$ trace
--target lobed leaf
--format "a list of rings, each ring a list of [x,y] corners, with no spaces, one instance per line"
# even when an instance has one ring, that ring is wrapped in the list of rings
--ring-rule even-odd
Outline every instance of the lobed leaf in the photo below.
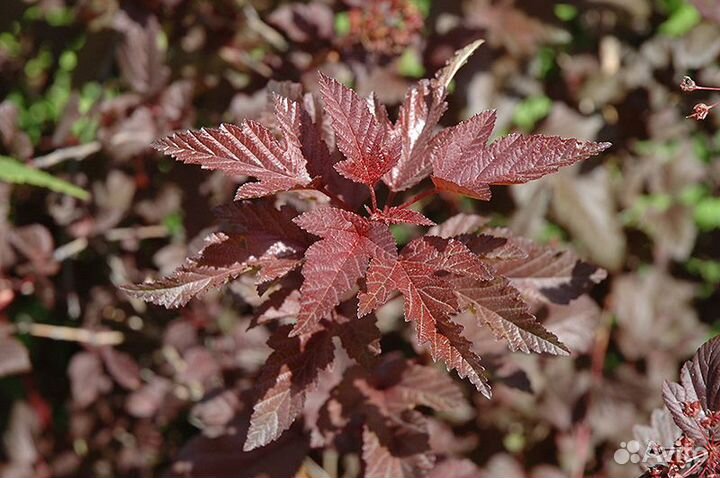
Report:
[[[573,253],[567,250],[559,250],[539,245],[527,238],[507,236],[510,243],[525,252],[525,257],[499,261],[492,265],[496,273],[509,279],[511,284],[520,291],[527,299],[537,301],[548,301],[560,304],[566,304],[586,292],[592,285],[601,281],[606,277],[606,271],[582,261]],[[506,232],[494,231],[498,234],[507,234]]]
[[[707,442],[707,438],[705,422],[708,413],[720,411],[720,337],[716,337],[701,346],[693,358],[684,364],[680,376],[680,383],[665,382],[663,386],[663,396],[666,406],[670,412],[675,423],[685,434],[702,444]],[[701,406],[698,414],[694,416],[687,413],[685,407],[696,402]]]
[[[494,111],[481,113],[454,127],[445,130],[433,140],[433,152],[431,160],[433,167],[433,181],[438,189],[457,193],[483,200],[489,200],[491,195],[489,186],[495,184],[517,184],[534,180],[597,154],[608,148],[611,144],[589,142],[550,136],[538,135],[526,136],[513,133],[488,145],[487,141],[494,127],[496,116]]]
[[[365,425],[362,435],[363,442],[362,457],[365,464],[365,470],[364,477],[369,478],[415,478],[425,476],[434,463],[434,456],[423,450],[412,454],[398,453],[391,449],[390,445],[382,443],[379,435]]]
[[[247,247],[246,240],[241,236],[230,236],[220,233],[213,233],[205,239],[205,246],[196,256],[186,259],[185,263],[169,276],[156,280],[139,284],[124,285],[119,287],[131,297],[169,308],[176,308],[184,305],[197,295],[201,294],[210,289],[217,288],[236,278],[250,269],[249,262],[252,256]]]
[[[185,163],[201,165],[205,169],[219,170],[230,175],[250,176],[259,179],[258,183],[246,183],[237,190],[236,199],[243,199],[267,196],[279,192],[307,186],[311,180],[306,168],[306,163],[297,134],[301,127],[299,115],[292,112],[297,109],[297,104],[289,100],[276,100],[277,107],[283,114],[281,122],[283,131],[284,144],[280,143],[267,128],[254,121],[247,121],[240,126],[224,124],[217,128],[179,132],[157,141],[154,146],[159,150]]]
[[[338,337],[349,354],[359,362],[366,362],[368,353],[373,355],[379,353],[379,335],[374,318],[358,320],[339,316],[332,325],[316,333],[292,336],[290,326],[281,326],[270,338],[268,343],[273,350],[261,375],[256,386],[259,398],[254,406],[247,437],[243,450],[248,451],[264,446],[278,438],[284,431],[288,429],[304,409],[307,393],[315,389],[321,372],[329,368],[335,356],[334,337]]]
[[[398,158],[389,151],[386,143],[388,131],[371,110],[367,101],[362,99],[352,90],[344,86],[335,80],[324,75],[320,74],[320,89],[326,112],[330,118],[332,127],[335,132],[338,147],[347,159],[336,164],[335,169],[344,176],[356,182],[373,186],[386,173],[392,168]]]
[[[458,304],[450,283],[443,274],[460,274],[488,279],[487,271],[477,258],[470,259],[471,254],[460,242],[433,237],[414,240],[405,247],[398,259],[376,258],[370,264],[367,275],[367,290],[360,294],[358,314],[362,316],[387,302],[395,291],[400,291],[404,297],[405,320],[417,323],[419,345],[428,344],[433,360],[443,360],[449,368],[454,368],[462,378],[467,377],[484,395],[489,396],[490,392],[483,378],[483,368],[478,357],[472,350],[470,342],[462,336],[462,326],[452,321],[452,316],[458,312]]]
[[[400,137],[400,156],[398,161],[388,173],[382,178],[392,191],[401,191],[411,188],[429,175],[432,169],[431,158],[431,141],[440,120],[447,108],[444,88],[434,88],[431,82],[424,80],[409,90],[400,108],[397,122],[394,128],[394,133]]]
[[[221,233],[212,233],[205,240],[205,247],[196,255],[187,259],[185,263],[168,277],[140,284],[120,286],[131,297],[171,308],[182,306],[195,296],[219,287],[247,272],[259,267],[261,271],[260,277],[261,281],[281,276],[299,265],[299,259],[283,257],[296,254],[297,250],[279,241],[265,242],[251,240],[242,235],[228,235]]]
[[[334,348],[331,336],[324,332],[311,336],[289,338],[290,327],[286,326],[279,329],[270,339],[270,344],[274,351],[268,359],[257,384],[259,399],[254,405],[247,437],[242,451],[249,451],[267,445],[276,439],[289,428],[303,409],[307,391],[313,389],[319,372],[329,367],[332,362]]]
[[[505,340],[512,351],[547,353],[558,355],[568,355],[569,351],[566,346],[561,343],[557,337],[542,326],[535,316],[529,312],[527,304],[522,300],[518,291],[510,285],[507,279],[498,277],[493,280],[480,282],[463,278],[453,282],[453,288],[458,297],[460,306],[467,309],[490,329],[497,338]]]
[[[434,226],[435,223],[419,212],[398,207],[390,207],[385,211],[379,210],[371,214],[371,219],[387,224],[409,224],[423,226]]]
[[[483,44],[484,40],[478,40],[457,51],[454,55],[437,74],[434,80],[422,80],[409,90],[400,108],[397,122],[393,130],[394,135],[400,140],[400,150],[398,162],[382,179],[392,191],[401,191],[411,188],[429,175],[432,169],[431,157],[433,136],[441,118],[447,109],[446,97],[449,85],[455,75],[479,46]]]
[[[297,335],[315,330],[321,320],[329,316],[332,311],[355,287],[358,280],[364,275],[371,257],[393,257],[397,254],[395,242],[387,226],[335,208],[323,207],[304,214],[295,219],[296,224],[311,233],[323,238],[308,249],[305,255],[305,263],[302,270],[304,280],[301,290],[301,302],[296,327],[292,334]]]

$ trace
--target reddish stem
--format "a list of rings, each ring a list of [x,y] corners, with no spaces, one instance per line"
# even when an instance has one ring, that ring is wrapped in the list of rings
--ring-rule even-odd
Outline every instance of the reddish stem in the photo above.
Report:
[[[377,196],[376,198],[375,188],[372,186],[368,186],[370,191],[372,208],[373,212],[376,212],[378,209]]]
[[[426,198],[437,194],[437,189],[433,188],[424,191],[399,206],[400,209],[406,209],[410,206]]]

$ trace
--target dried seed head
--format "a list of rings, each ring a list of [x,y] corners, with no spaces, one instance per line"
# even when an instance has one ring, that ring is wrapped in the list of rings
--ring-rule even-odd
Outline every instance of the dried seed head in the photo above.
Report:
[[[699,103],[694,106],[692,114],[687,117],[697,120],[704,120],[707,116],[709,112],[712,107],[704,103]]]
[[[689,92],[693,91],[698,88],[695,82],[691,77],[687,76],[685,76],[680,84],[680,87],[682,91]]]

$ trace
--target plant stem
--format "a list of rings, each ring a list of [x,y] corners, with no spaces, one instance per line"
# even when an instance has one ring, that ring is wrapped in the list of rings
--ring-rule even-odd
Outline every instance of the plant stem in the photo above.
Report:
[[[375,191],[375,188],[372,186],[368,186],[370,190],[372,208],[373,212],[377,211],[378,210],[377,199]]]
[[[437,189],[433,188],[424,191],[412,198],[398,207],[402,209],[405,209],[414,204],[426,198],[437,194]]]
[[[18,323],[15,327],[17,333],[24,334],[56,340],[78,342],[96,346],[117,345],[124,341],[124,336],[120,331],[97,330],[37,323]]]

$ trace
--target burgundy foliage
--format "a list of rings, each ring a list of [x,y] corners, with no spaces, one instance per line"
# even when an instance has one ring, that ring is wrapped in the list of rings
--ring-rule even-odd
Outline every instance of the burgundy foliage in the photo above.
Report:
[[[570,350],[534,316],[529,304],[539,297],[554,303],[568,303],[604,277],[604,272],[577,259],[573,254],[540,246],[502,230],[488,229],[476,235],[482,224],[455,218],[398,249],[390,224],[434,225],[432,221],[409,206],[439,191],[455,192],[481,199],[490,199],[490,186],[531,181],[603,151],[609,144],[538,135],[513,135],[490,142],[495,120],[495,112],[484,112],[455,127],[439,128],[451,77],[482,42],[476,42],[458,53],[432,80],[422,80],[408,91],[395,123],[374,96],[364,98],[330,77],[319,75],[321,110],[312,95],[272,96],[273,116],[267,126],[248,119],[240,125],[179,132],[157,142],[155,147],[181,161],[255,180],[240,185],[233,204],[217,209],[221,227],[208,235],[199,251],[166,278],[123,288],[130,296],[171,308],[186,304],[192,297],[248,274],[253,275],[259,292],[268,295],[275,317],[266,306],[260,307],[255,321],[273,325],[268,344],[272,351],[256,384],[256,399],[243,449],[249,452],[276,440],[308,411],[308,397],[345,356],[354,362],[321,404],[314,434],[325,441],[356,433],[361,443],[366,476],[419,476],[431,468],[435,457],[429,445],[427,418],[414,408],[422,405],[440,413],[463,404],[462,394],[452,380],[431,367],[418,365],[394,355],[378,360],[380,335],[373,313],[399,294],[403,297],[405,320],[415,325],[418,346],[428,348],[431,358],[454,370],[489,398],[490,390],[482,360],[456,316],[464,312],[515,351],[566,355]],[[393,203],[394,196],[414,186],[414,197],[399,205]],[[349,187],[336,174],[365,187],[371,199],[361,208],[366,193]],[[334,339],[338,339],[345,352],[336,349]],[[313,196],[317,205],[301,200]],[[422,181],[431,176],[434,187]]]

